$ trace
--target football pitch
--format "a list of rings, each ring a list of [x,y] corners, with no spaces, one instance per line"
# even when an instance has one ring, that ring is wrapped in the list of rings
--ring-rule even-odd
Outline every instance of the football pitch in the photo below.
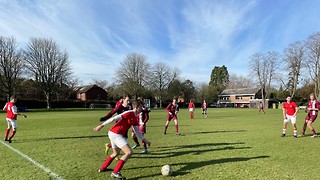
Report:
[[[196,119],[190,120],[187,109],[181,109],[178,115],[180,135],[175,135],[175,129],[173,121],[169,124],[167,135],[163,135],[163,128],[165,123],[166,113],[164,109],[151,110],[150,119],[147,125],[147,132],[146,137],[152,143],[148,154],[139,154],[141,148],[135,149],[133,155],[127,162],[121,172],[128,179],[275,179],[318,179],[319,175],[320,143],[320,138],[310,138],[310,131],[306,130],[307,136],[294,139],[291,125],[289,124],[286,137],[281,137],[282,125],[282,111],[278,109],[267,109],[265,114],[258,114],[258,109],[238,109],[218,108],[208,109],[208,118],[203,118],[198,107],[195,112]],[[93,128],[100,124],[99,118],[107,113],[107,110],[79,111],[26,112],[28,119],[19,118],[18,130],[11,145],[1,139],[0,148],[0,179],[69,179],[73,180],[84,179],[111,179],[110,172],[97,173],[106,157],[104,145],[109,142],[106,133],[111,125],[106,126],[99,132],[94,132]],[[174,173],[169,177],[162,176],[160,171],[162,166],[167,164],[171,165]],[[297,119],[298,132],[301,133],[305,113],[300,111]],[[1,113],[0,129],[3,137],[6,127],[5,114]],[[314,124],[315,129],[320,132],[319,119]],[[130,145],[135,145],[130,137],[128,141]],[[116,162],[113,162],[110,167],[114,167]]]

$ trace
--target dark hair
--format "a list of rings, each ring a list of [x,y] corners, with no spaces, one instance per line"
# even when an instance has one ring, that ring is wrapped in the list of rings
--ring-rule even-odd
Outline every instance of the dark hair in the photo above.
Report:
[[[133,100],[132,102],[132,106],[133,108],[137,108],[142,105],[142,102],[139,100]]]

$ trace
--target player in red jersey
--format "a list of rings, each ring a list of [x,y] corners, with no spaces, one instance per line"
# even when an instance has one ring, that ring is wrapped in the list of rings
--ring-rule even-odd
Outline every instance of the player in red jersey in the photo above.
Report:
[[[193,100],[190,100],[188,108],[189,108],[190,118],[193,119],[194,119],[194,114],[195,106],[193,102],[191,101]]]
[[[7,112],[6,119],[8,127],[7,127],[4,138],[4,141],[8,141],[10,144],[12,141],[12,139],[16,133],[17,129],[17,115],[20,115],[24,117],[24,118],[28,117],[26,115],[18,113],[17,110],[17,108],[15,104],[16,102],[16,98],[12,96],[11,98],[10,96],[10,101],[6,103],[3,109],[3,110]],[[12,127],[12,132],[9,138],[8,137],[11,129]]]
[[[149,147],[151,143],[140,133],[138,129],[139,123],[138,115],[142,110],[142,106],[140,101],[133,101],[132,104],[133,110],[130,110],[109,119],[100,125],[94,128],[94,131],[99,131],[106,125],[112,122],[117,121],[115,125],[112,126],[108,132],[108,136],[111,142],[113,151],[111,155],[107,157],[105,161],[101,167],[98,171],[103,172],[107,170],[107,168],[112,162],[119,154],[121,149],[124,153],[124,154],[117,163],[112,173],[111,172],[111,177],[122,179],[125,179],[120,172],[123,166],[133,153],[131,148],[128,143],[125,137],[130,127],[133,128],[137,136],[145,142]]]
[[[310,94],[310,99],[308,103],[308,105],[306,109],[307,115],[305,119],[305,121],[302,132],[302,136],[306,135],[305,134],[306,128],[307,126],[311,131],[314,134],[310,137],[318,137],[318,136],[315,130],[312,125],[312,123],[316,120],[318,113],[318,112],[320,108],[320,102],[315,99],[315,95],[313,94],[314,93]]]
[[[202,109],[202,115],[205,117],[203,118],[207,118],[207,104],[205,100],[204,100],[201,107]]]
[[[298,113],[299,109],[299,107],[292,101],[291,100],[291,96],[289,96],[285,99],[288,101],[283,104],[283,116],[284,120],[282,133],[282,137],[284,137],[286,134],[286,130],[288,122],[291,122],[293,128],[294,134],[294,138],[297,138],[297,134],[296,119],[296,114]]]
[[[175,123],[176,135],[180,135],[179,131],[178,130],[178,121],[177,114],[179,111],[179,107],[177,103],[175,98],[174,97],[172,103],[169,104],[166,108],[166,110],[168,113],[166,121],[166,124],[164,128],[164,133],[165,135],[168,127],[168,125],[172,119],[173,119]]]
[[[146,123],[148,122],[149,118],[149,114],[150,110],[144,105],[142,107],[142,111],[139,115],[139,132],[144,136],[145,133],[146,135]],[[140,144],[137,137],[134,132],[133,130],[132,132],[132,138],[135,143],[137,143],[131,148],[134,149],[135,149],[140,146]],[[147,154],[148,152],[147,145],[143,140],[142,143],[144,150],[141,151],[140,154]]]
[[[104,116],[100,118],[101,123],[102,122],[110,118],[116,113],[119,115],[120,114],[131,109],[131,107],[129,105],[129,96],[125,95],[126,96],[121,96],[119,100],[116,103],[116,104],[115,108],[110,111],[109,113]],[[105,146],[106,150],[105,151],[107,155],[111,147],[111,143],[107,143]],[[126,136],[127,138],[127,135]]]

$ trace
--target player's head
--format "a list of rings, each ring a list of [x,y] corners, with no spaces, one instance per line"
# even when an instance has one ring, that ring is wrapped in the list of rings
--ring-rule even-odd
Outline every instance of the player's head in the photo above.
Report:
[[[286,100],[288,101],[286,102],[291,102],[292,99],[291,96],[287,96]]]
[[[132,106],[133,110],[136,110],[138,114],[139,113],[142,111],[142,104],[140,100],[135,100],[132,102]]]
[[[312,93],[310,95],[310,100],[314,100],[315,99],[315,95],[316,94]]]
[[[11,102],[15,103],[17,99],[16,98],[15,96],[11,96],[10,98],[10,102]]]
[[[176,98],[173,98],[172,101],[174,105],[176,102]]]
[[[128,95],[124,95],[126,96],[123,96],[123,102],[122,103],[126,105],[128,105],[130,101],[130,99]]]

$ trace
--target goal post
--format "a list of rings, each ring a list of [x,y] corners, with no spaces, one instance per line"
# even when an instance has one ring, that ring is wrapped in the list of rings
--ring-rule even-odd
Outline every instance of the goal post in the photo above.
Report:
[[[89,107],[89,109],[112,109],[112,106],[109,104],[103,104],[91,103]]]
[[[147,108],[150,109],[151,104],[149,103],[151,102],[150,99],[144,99],[144,103]]]

